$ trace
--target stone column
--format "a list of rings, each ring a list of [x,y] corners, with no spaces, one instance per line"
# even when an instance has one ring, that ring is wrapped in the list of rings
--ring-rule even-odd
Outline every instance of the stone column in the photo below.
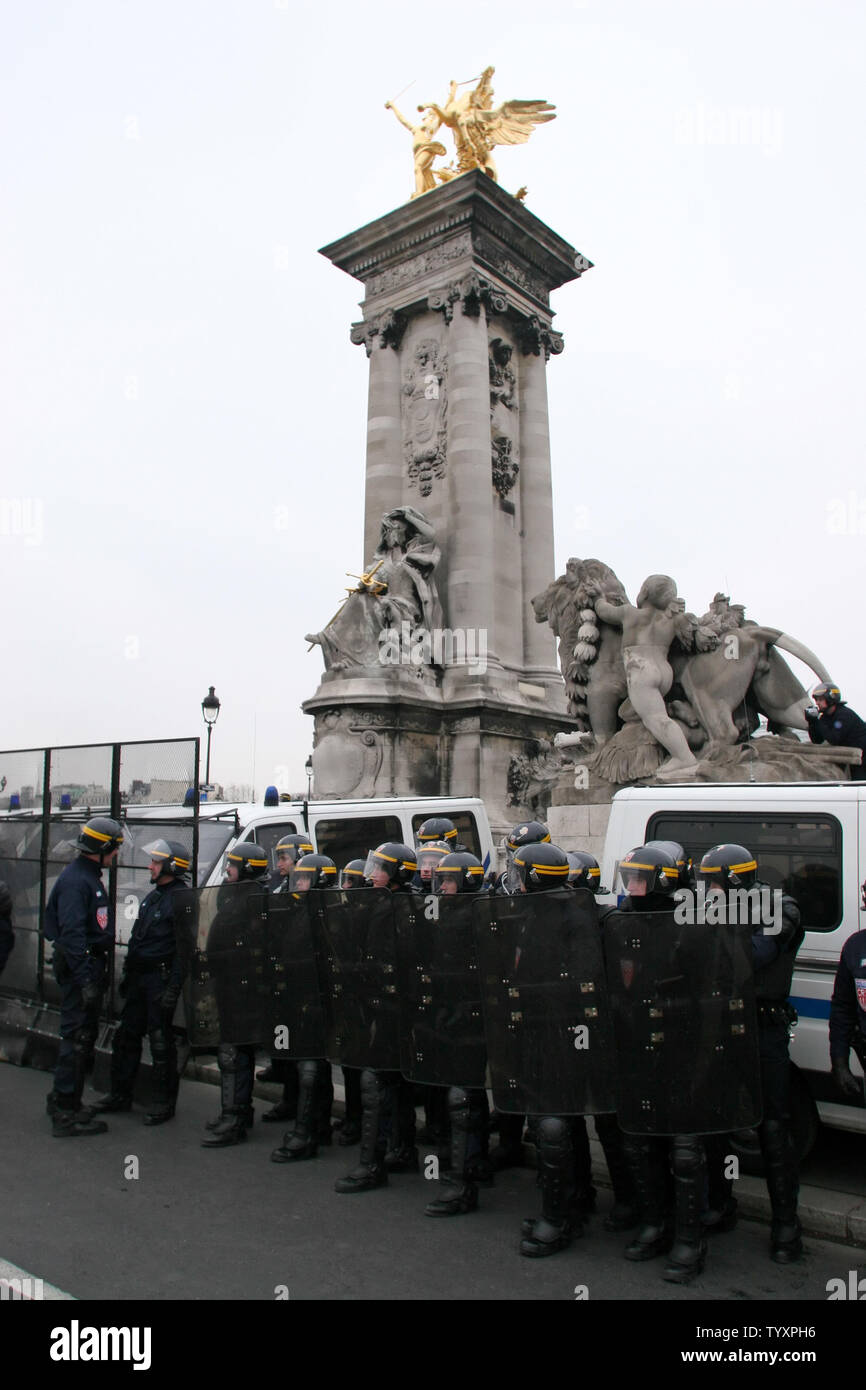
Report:
[[[382,345],[381,338],[375,337],[372,344],[369,379],[366,466],[364,553],[359,563],[366,564],[374,553],[378,542],[382,516],[400,503],[403,485],[402,472],[400,367],[400,353],[389,345]]]
[[[530,600],[545,589],[555,574],[551,472],[545,356],[542,350],[538,355],[530,352],[522,356],[520,362],[521,444],[521,467],[519,477],[523,529],[522,544],[523,638],[525,671],[528,678],[553,677],[559,685],[554,638],[549,627],[535,622]]]
[[[482,305],[477,315],[467,314],[457,307],[448,330],[449,393],[448,422],[448,483],[451,502],[448,538],[449,560],[446,618],[448,624],[486,632],[488,666],[499,664],[497,655],[489,649],[493,634],[493,577],[494,573],[493,520],[490,499],[490,434],[487,318]],[[449,681],[462,685],[469,676],[459,666],[448,671]]]

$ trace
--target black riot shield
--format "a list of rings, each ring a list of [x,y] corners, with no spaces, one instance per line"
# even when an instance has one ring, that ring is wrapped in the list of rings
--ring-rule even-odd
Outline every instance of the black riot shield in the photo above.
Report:
[[[187,1026],[192,1047],[214,1047],[221,1042],[270,1046],[274,1038],[268,1026],[273,1008],[273,979],[268,968],[267,917],[267,894],[256,883],[239,883],[195,890],[179,890],[174,901],[178,930],[187,933],[193,947],[185,995]]]
[[[476,904],[476,938],[492,1089],[496,1108],[506,1112],[555,1115],[604,1113],[614,1110],[615,1050],[606,993],[598,913],[593,895],[586,890],[559,889],[548,893],[482,897]]]
[[[326,1028],[311,914],[318,893],[280,894],[268,896],[266,905],[265,940],[266,944],[265,979],[269,987],[266,1013],[262,1025],[267,1044],[275,1056],[298,1060],[324,1058],[326,1053]]]
[[[395,900],[397,957],[400,1017],[401,1072],[415,1083],[482,1088],[486,1086],[486,1057],[480,983],[474,948],[473,896],[459,894],[439,897],[396,896]]]
[[[616,1113],[623,1131],[639,1135],[709,1134],[752,1127],[761,1120],[761,1108],[757,1033],[749,927],[679,924],[673,911],[648,913],[612,912],[604,920],[604,943],[619,1065]]]
[[[347,1066],[397,1071],[400,1067],[398,999],[395,966],[394,896],[389,889],[328,890],[316,894],[315,930],[326,993],[330,1001],[325,1057]]]

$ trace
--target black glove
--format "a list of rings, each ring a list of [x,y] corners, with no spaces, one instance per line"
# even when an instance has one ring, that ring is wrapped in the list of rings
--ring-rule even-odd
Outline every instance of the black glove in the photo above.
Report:
[[[835,1081],[845,1095],[859,1098],[862,1094],[861,1083],[851,1071],[847,1059],[838,1057],[831,1060],[832,1074]]]
[[[99,1005],[103,992],[101,986],[97,983],[92,981],[88,981],[81,987],[82,999],[85,1009],[90,1010]]]
[[[820,712],[816,706],[810,706],[804,709],[804,717],[809,720],[817,720],[820,716]]]

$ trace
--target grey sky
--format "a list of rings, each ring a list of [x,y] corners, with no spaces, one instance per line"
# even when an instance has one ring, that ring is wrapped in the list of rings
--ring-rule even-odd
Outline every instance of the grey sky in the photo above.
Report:
[[[487,3],[302,5],[261,0],[36,3],[7,9],[2,32],[2,364],[3,474],[0,492],[0,563],[5,601],[2,747],[203,734],[199,703],[211,683],[224,703],[213,744],[215,777],[240,782],[270,780],[300,789],[313,726],[298,706],[317,687],[322,661],[301,639],[329,619],[361,554],[367,360],[347,339],[363,289],[316,254],[316,248],[395,208],[413,189],[410,141],[383,103],[413,82],[398,104],[407,111],[494,63],[496,98],[545,97],[559,115],[524,147],[496,151],[503,187],[529,186],[528,207],[596,263],[594,270],[553,298],[566,349],[548,368],[558,573],[569,555],[598,555],[614,567],[633,598],[648,572],[671,571],[689,608],[701,613],[720,587],[759,621],[786,629],[816,650],[859,712],[866,714],[866,661],[859,640],[865,536],[863,317],[865,20],[859,4],[765,0],[749,3]]]

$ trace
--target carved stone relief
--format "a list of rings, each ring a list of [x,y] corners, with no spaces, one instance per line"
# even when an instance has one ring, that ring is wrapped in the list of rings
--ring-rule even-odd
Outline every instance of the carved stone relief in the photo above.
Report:
[[[489,354],[492,484],[499,496],[504,499],[514,486],[519,470],[519,427],[517,417],[518,409],[515,374],[511,364],[513,347],[501,338],[497,337],[490,341]]]
[[[436,338],[426,337],[415,343],[408,367],[404,373],[402,388],[402,423],[404,450],[410,486],[417,486],[421,497],[430,496],[435,478],[441,479],[445,474],[447,458],[447,406],[446,351]]]

